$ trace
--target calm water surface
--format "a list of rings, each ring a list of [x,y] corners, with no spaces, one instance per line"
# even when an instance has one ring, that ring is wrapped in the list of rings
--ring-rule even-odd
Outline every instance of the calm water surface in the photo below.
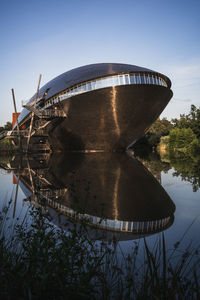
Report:
[[[74,218],[75,214],[78,219],[87,218],[89,224],[88,229],[93,237],[100,239],[112,239],[114,235],[120,242],[121,246],[125,251],[129,251],[133,240],[146,236],[149,245],[153,245],[160,232],[164,231],[168,247],[172,247],[186,233],[182,242],[185,247],[191,240],[196,246],[199,242],[200,218],[200,173],[199,166],[194,164],[190,167],[188,162],[174,162],[162,161],[153,156],[147,160],[138,160],[125,154],[106,154],[99,153],[85,155],[71,154],[36,157],[22,158],[17,156],[0,158],[0,176],[1,210],[5,205],[9,205],[9,218],[23,220],[31,206],[44,206],[50,215],[53,223],[57,226],[64,226],[66,220]]]

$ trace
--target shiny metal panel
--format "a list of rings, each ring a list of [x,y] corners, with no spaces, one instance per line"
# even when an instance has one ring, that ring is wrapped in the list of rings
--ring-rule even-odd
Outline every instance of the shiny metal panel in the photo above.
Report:
[[[39,91],[38,97],[40,97],[48,90],[47,94],[46,99],[50,98],[64,90],[70,87],[83,82],[97,78],[107,76],[114,75],[122,73],[140,72],[157,75],[162,78],[167,82],[168,88],[171,88],[171,83],[168,77],[162,74],[146,68],[140,67],[134,65],[114,63],[101,63],[99,64],[93,64],[80,67],[66,72],[56,77],[44,85]],[[23,110],[19,118],[20,123],[26,115],[27,116],[28,112],[27,110]],[[30,104],[35,98],[34,94],[29,101]]]
[[[112,63],[102,63],[98,64],[93,64],[80,67],[74,69],[66,72],[58,76],[46,84],[40,89],[39,94],[39,98],[49,87],[50,89],[48,93],[47,99],[51,97],[59,92],[76,84],[96,78],[104,76],[114,75],[122,73],[137,72],[152,73],[157,74],[162,77],[167,81],[168,85],[170,85],[170,80],[164,75],[149,69],[133,65],[126,64]],[[30,101],[34,99],[34,95],[30,100]]]
[[[141,137],[149,127],[158,117],[172,97],[172,91],[162,86],[144,85],[126,85],[101,89],[75,96],[62,102],[63,108],[69,116],[49,134],[49,142],[53,150],[78,151],[124,151],[131,144]]]

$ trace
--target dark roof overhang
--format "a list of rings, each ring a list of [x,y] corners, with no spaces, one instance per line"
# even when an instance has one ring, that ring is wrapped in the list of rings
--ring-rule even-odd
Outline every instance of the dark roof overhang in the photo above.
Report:
[[[75,85],[87,81],[101,77],[104,77],[112,75],[134,72],[135,73],[139,72],[151,74],[156,74],[165,80],[169,88],[171,87],[171,82],[168,77],[162,74],[146,68],[140,67],[134,65],[114,63],[101,63],[97,64],[93,64],[80,67],[73,69],[62,74],[56,77],[44,85],[39,91],[39,97],[41,97],[46,91],[48,88],[48,92],[46,98],[48,99],[62,91]],[[32,102],[35,98],[35,94],[29,101]]]
[[[75,85],[91,80],[97,79],[97,78],[126,73],[140,73],[153,74],[163,78],[166,82],[169,89],[171,87],[171,83],[170,79],[166,76],[162,74],[149,69],[133,65],[128,64],[112,63],[98,63],[96,64],[92,64],[76,68],[66,72],[56,77],[44,85],[39,91],[38,98],[42,97],[46,93],[45,99],[48,99],[69,88]],[[25,108],[21,112],[19,119],[19,123],[22,124],[31,113]],[[29,101],[29,103],[35,100],[35,95],[33,95]]]

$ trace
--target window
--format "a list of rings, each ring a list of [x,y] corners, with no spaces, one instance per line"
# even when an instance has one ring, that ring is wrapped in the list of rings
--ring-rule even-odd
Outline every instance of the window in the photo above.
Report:
[[[113,79],[113,84],[115,85],[119,85],[119,81],[118,76],[114,76]]]
[[[88,82],[87,87],[88,92],[89,91],[92,90],[92,86],[91,82]]]
[[[102,83],[101,79],[100,79],[96,81],[96,88],[98,89],[102,88]]]
[[[126,229],[126,221],[123,221],[122,230],[125,231]]]
[[[105,80],[107,81],[107,86],[113,86],[114,84],[113,77],[109,77]]]
[[[91,83],[92,89],[96,89],[96,81],[92,81]]]
[[[108,82],[107,78],[103,78],[102,80],[101,78],[102,84],[102,86],[105,87],[109,86],[109,82]]]
[[[147,84],[150,84],[150,77],[151,76],[147,75]]]
[[[129,75],[125,75],[125,84],[129,84]]]
[[[78,86],[77,89],[77,93],[80,93],[82,90],[83,86]]]
[[[113,76],[109,76],[86,82],[82,84],[80,84],[60,93],[61,98],[59,99],[63,100],[68,98],[74,95],[74,94],[78,94],[97,89],[109,87],[113,86],[133,84],[150,84],[159,85],[167,87],[167,84],[164,79],[154,75],[150,74],[131,73],[129,74],[122,74]],[[54,103],[55,103],[59,102],[57,97],[53,97],[53,98],[46,101],[45,106],[47,107]]]
[[[130,82],[131,84],[135,84],[136,83],[135,79],[135,75],[131,74],[130,77]]]
[[[135,75],[135,78],[136,82],[134,83],[139,84],[140,84],[140,79],[139,75]]]
[[[123,75],[120,75],[119,78],[119,84],[122,85],[124,84]]]
[[[145,84],[145,75],[141,75],[140,77],[141,81],[141,84]]]
[[[132,231],[132,222],[128,222],[128,231]]]
[[[154,76],[149,76],[150,80],[150,84],[154,84],[153,77]]]

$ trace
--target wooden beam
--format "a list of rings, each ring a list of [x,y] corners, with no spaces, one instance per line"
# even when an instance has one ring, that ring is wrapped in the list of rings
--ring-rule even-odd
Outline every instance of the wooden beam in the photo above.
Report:
[[[13,220],[15,217],[16,207],[18,195],[18,189],[19,185],[20,175],[18,174],[17,180],[17,184],[15,193],[15,197],[13,209]]]
[[[34,117],[34,112],[32,112],[31,120],[29,129],[29,133],[27,141],[27,147],[26,152],[28,152],[28,149],[31,135],[33,123]],[[37,89],[35,97],[34,105],[34,109],[35,108],[37,101],[39,91],[41,79],[42,75],[40,73],[39,77]]]
[[[21,144],[20,131],[19,126],[17,113],[16,104],[14,90],[13,88],[11,89],[12,93],[13,103],[15,112],[16,120],[18,134],[19,142],[20,151],[21,149]]]

